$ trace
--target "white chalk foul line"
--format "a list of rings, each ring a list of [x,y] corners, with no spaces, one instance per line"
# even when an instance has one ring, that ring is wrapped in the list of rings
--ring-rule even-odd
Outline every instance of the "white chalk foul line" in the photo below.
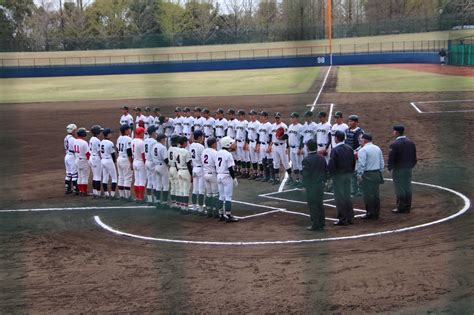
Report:
[[[431,111],[423,111],[415,104],[430,104],[449,103],[470,102],[474,102],[474,100],[470,99],[472,100],[455,100],[435,101],[426,101],[410,102],[410,104],[418,113],[423,114],[433,114],[454,113],[465,113],[474,112],[474,109],[461,110]]]
[[[422,224],[398,229],[369,233],[346,236],[308,239],[298,240],[286,240],[264,241],[252,241],[230,242],[208,241],[194,241],[170,239],[150,237],[132,234],[120,231],[109,226],[102,221],[99,216],[95,216],[94,219],[97,224],[104,229],[114,234],[143,240],[154,241],[169,243],[183,244],[202,245],[229,246],[245,246],[268,245],[279,245],[298,244],[322,242],[348,240],[360,239],[365,238],[379,236],[394,234],[416,230],[449,221],[467,212],[471,206],[471,201],[463,194],[454,190],[442,186],[418,182],[412,182],[413,184],[440,189],[451,193],[462,199],[464,203],[463,207],[455,213],[444,218]]]
[[[74,207],[44,208],[22,209],[10,209],[0,210],[0,213],[17,212],[33,212],[54,211],[65,211],[88,210],[100,210],[123,209],[147,209],[156,208],[153,206],[121,206],[117,205],[117,206],[92,207]]]

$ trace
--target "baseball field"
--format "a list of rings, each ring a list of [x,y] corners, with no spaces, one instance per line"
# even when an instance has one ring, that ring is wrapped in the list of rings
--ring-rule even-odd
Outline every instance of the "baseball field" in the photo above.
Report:
[[[474,165],[471,158],[474,154],[474,69],[432,65],[374,65],[145,75],[27,79],[0,79],[0,123],[1,127],[0,184],[0,313],[119,313],[260,313],[264,310],[280,313],[450,313],[469,314],[474,312],[474,290],[473,217],[470,204],[474,194]],[[65,126],[72,122],[89,128],[96,123],[117,130],[121,105],[159,106],[163,114],[171,115],[175,106],[200,106],[214,110],[218,108],[255,109],[281,113],[288,124],[290,111],[302,113],[314,105],[314,110],[359,115],[362,129],[372,134],[387,159],[393,123],[405,124],[408,136],[417,144],[419,162],[414,171],[414,206],[410,214],[402,216],[391,213],[396,203],[389,172],[383,174],[387,179],[381,190],[382,207],[380,221],[356,220],[356,224],[343,228],[328,226],[322,234],[307,231],[308,220],[304,191],[241,179],[234,195],[234,213],[242,221],[231,225],[200,217],[188,216],[129,203],[64,196],[64,161],[63,142]],[[327,221],[336,219],[333,196],[326,194]],[[363,213],[364,205],[361,197],[354,197],[355,215]]]

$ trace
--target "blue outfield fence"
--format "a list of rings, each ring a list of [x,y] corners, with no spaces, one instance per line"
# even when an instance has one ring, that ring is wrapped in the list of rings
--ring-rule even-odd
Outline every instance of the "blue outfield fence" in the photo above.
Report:
[[[283,58],[265,58],[230,60],[195,62],[123,64],[99,65],[84,65],[33,67],[8,67],[0,68],[0,78],[48,77],[71,76],[82,76],[136,74],[164,73],[183,72],[212,71],[276,68],[326,66],[330,65],[330,59],[329,55],[321,55],[319,56],[314,56]],[[356,54],[344,55],[333,55],[333,65],[352,65],[375,64],[404,63],[423,63],[434,64],[439,63],[439,57],[437,52],[405,52],[403,53]]]

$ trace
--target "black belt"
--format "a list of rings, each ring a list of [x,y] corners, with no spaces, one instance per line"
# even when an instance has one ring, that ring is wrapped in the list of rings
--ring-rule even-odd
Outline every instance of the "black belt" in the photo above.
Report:
[[[243,142],[243,140],[235,140],[240,143],[241,142]]]
[[[199,168],[203,166],[194,166]]]
[[[327,146],[327,144],[318,144],[319,147],[323,147]]]
[[[74,153],[72,154],[76,153],[72,150],[68,150],[69,153]]]
[[[262,145],[266,145],[268,143],[264,142],[261,142],[258,144]]]
[[[281,144],[273,143],[274,146],[279,146],[283,144]]]
[[[215,173],[208,173],[208,175],[218,175]]]
[[[218,136],[215,137],[218,139],[220,139],[224,137]]]
[[[297,148],[297,146],[289,146],[294,149],[295,148]]]
[[[364,171],[364,173],[371,173],[380,172],[380,170],[368,170]]]
[[[248,140],[253,143],[256,141],[254,140]]]

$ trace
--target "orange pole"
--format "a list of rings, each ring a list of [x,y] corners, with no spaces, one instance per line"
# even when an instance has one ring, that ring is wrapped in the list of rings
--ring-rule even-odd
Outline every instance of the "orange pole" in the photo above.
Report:
[[[329,51],[332,56],[332,0],[327,0],[327,4],[326,9],[327,7],[326,14],[326,24],[327,36],[329,40]]]

